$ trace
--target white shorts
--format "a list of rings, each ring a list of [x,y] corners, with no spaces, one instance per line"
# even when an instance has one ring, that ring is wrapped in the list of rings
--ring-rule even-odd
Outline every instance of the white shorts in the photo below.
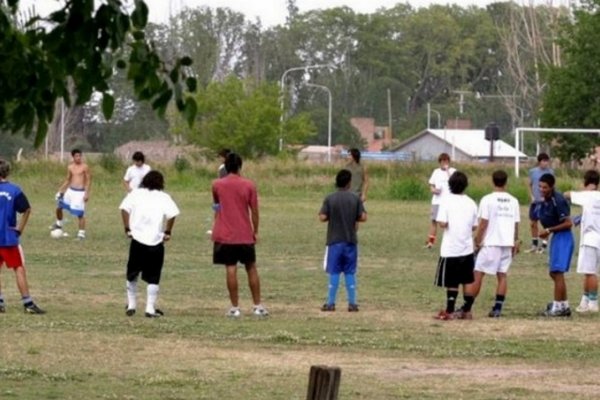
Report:
[[[510,267],[512,260],[512,247],[502,246],[484,246],[479,251],[476,257],[475,266],[475,271],[483,272],[484,274],[495,275],[498,273],[507,273]]]
[[[589,246],[583,245],[579,247],[579,252],[577,266],[577,273],[582,274],[587,274],[598,275],[599,270],[600,258],[600,249]]]
[[[68,188],[65,193],[63,198],[59,200],[58,206],[63,209],[65,209],[75,216],[80,217],[84,216],[85,206],[85,189],[78,189]]]

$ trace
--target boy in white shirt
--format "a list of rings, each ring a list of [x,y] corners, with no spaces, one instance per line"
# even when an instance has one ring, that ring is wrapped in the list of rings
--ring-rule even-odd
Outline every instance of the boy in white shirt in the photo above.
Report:
[[[563,195],[574,204],[582,206],[583,210],[581,221],[580,249],[578,257],[577,272],[584,275],[583,288],[584,292],[579,305],[576,309],[577,313],[599,312],[598,297],[598,275],[600,263],[600,192],[598,192],[598,188],[600,181],[600,174],[594,170],[588,170],[584,175],[584,190],[568,192]]]
[[[431,223],[425,248],[431,249],[434,245],[436,240],[437,226],[436,219],[439,206],[444,196],[448,195],[450,193],[448,185],[449,177],[457,170],[449,166],[450,160],[450,156],[446,153],[441,153],[438,158],[438,160],[440,167],[434,170],[428,182],[429,184],[432,195],[431,208]]]
[[[459,290],[459,286],[463,284],[463,294],[466,308],[471,306],[475,298],[468,290],[468,285],[474,282],[474,251],[472,233],[477,225],[477,205],[471,198],[463,193],[468,185],[468,179],[464,173],[458,171],[453,173],[448,182],[450,193],[440,205],[436,220],[444,232],[441,245],[440,254],[435,280],[435,284],[440,287],[446,287],[447,291],[446,309],[439,312],[434,318],[441,320],[450,320],[455,318],[455,305]],[[456,314],[457,318],[468,318],[469,314]]]
[[[468,288],[475,298],[479,294],[484,274],[496,275],[497,281],[495,303],[488,315],[490,317],[500,317],[507,290],[507,273],[510,267],[513,257],[519,250],[518,227],[520,220],[520,210],[518,200],[513,196],[506,192],[506,186],[508,177],[505,171],[499,170],[493,173],[492,178],[495,190],[481,199],[478,214],[479,220],[478,227],[475,237],[475,247],[477,254],[475,265],[475,281]],[[470,313],[470,309],[462,309],[463,313]]]
[[[140,151],[136,151],[132,157],[133,164],[127,169],[123,179],[123,184],[127,192],[128,192],[139,187],[144,177],[152,168],[147,164],[145,164],[145,158],[144,154]]]

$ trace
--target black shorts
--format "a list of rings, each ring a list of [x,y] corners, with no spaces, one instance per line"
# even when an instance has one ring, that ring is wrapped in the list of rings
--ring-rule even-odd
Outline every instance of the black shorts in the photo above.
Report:
[[[245,265],[255,263],[256,259],[255,248],[254,244],[223,244],[215,242],[213,248],[213,264],[222,264],[228,266],[235,265],[239,262]]]
[[[153,246],[145,245],[133,239],[131,239],[130,249],[126,275],[128,281],[135,281],[140,273],[143,280],[149,284],[159,284],[164,260],[164,247],[163,243]]]
[[[440,257],[439,260],[434,284],[440,287],[455,288],[462,284],[474,283],[474,254],[468,254],[470,255],[455,257]]]

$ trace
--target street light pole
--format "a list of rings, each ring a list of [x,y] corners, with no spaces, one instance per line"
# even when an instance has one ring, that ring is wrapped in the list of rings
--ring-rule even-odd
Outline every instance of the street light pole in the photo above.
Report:
[[[427,103],[427,128],[429,131],[430,127],[431,112],[433,112],[437,114],[437,119],[438,123],[437,124],[437,128],[440,129],[441,125],[441,114],[436,110],[431,108],[430,103]]]
[[[284,96],[285,79],[288,73],[301,70],[308,71],[312,69],[318,69],[332,66],[328,64],[318,64],[314,65],[299,67],[293,67],[288,69],[284,71],[281,77],[280,84],[280,111],[281,109],[280,118],[280,130],[279,147],[279,151],[283,151],[283,133],[284,111],[284,104],[285,94]]]
[[[331,161],[331,157],[332,135],[332,95],[330,89],[325,86],[315,84],[307,83],[307,86],[316,87],[325,90],[328,94],[328,143],[327,158],[327,162],[330,163]]]

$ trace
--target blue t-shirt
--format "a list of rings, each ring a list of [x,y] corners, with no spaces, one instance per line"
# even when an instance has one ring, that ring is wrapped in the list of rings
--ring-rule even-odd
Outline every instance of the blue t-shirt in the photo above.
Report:
[[[535,200],[535,202],[539,202],[543,200],[539,188],[539,181],[542,175],[547,174],[555,175],[552,168],[541,169],[540,167],[535,167],[529,170],[529,178],[532,188],[532,192]]]
[[[556,191],[554,191],[549,199],[544,199],[541,204],[539,214],[540,222],[544,228],[552,227],[558,225],[563,222],[566,218],[570,216],[570,206],[562,194]]]
[[[17,213],[22,213],[29,209],[30,205],[27,198],[20,188],[20,187],[7,181],[0,182],[0,247],[11,247],[19,245],[19,237],[16,232],[17,218]]]

